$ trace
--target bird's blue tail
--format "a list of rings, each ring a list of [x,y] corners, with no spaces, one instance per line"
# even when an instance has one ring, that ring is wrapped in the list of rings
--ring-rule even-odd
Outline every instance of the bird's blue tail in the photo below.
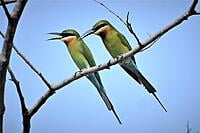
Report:
[[[122,123],[114,108],[114,107],[106,94],[105,90],[103,86],[96,78],[94,74],[91,74],[87,76],[87,77],[96,88],[97,88],[98,92],[106,105],[109,111],[112,111],[120,124],[122,124]]]
[[[156,90],[150,83],[142,74],[138,69],[136,65],[132,62],[128,63],[130,64],[121,65],[124,70],[139,83],[141,84],[142,83],[149,93],[153,93],[152,94],[159,103],[163,109],[167,112],[166,108],[164,106],[156,95],[156,93],[155,95]]]

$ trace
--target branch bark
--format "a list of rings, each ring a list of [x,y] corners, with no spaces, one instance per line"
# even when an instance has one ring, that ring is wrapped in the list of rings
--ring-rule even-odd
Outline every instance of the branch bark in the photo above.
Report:
[[[190,129],[190,125],[188,120],[187,124],[186,133],[191,133],[192,129],[191,127]]]
[[[28,110],[26,106],[25,102],[21,89],[19,81],[17,80],[13,72],[10,67],[8,67],[8,71],[11,77],[11,81],[13,81],[16,87],[19,98],[21,105],[22,114],[23,118],[23,124],[24,126],[23,133],[29,133],[30,131],[30,120],[31,118],[28,114]]]
[[[15,86],[16,86],[17,92],[18,93],[21,105],[22,113],[24,114],[27,110],[23,95],[21,90],[20,83],[16,78],[13,72],[10,67],[8,67],[8,71],[11,77],[11,79],[10,80],[14,82]]]
[[[8,21],[11,21],[10,14],[8,10],[4,1],[5,0],[0,0],[2,6],[6,15],[8,19]]]
[[[3,131],[3,116],[5,111],[4,98],[5,85],[7,69],[9,62],[12,49],[13,41],[15,33],[17,26],[19,20],[23,10],[26,4],[27,0],[18,0],[15,5],[13,10],[10,16],[10,20],[8,22],[7,30],[5,36],[4,42],[3,43],[3,47],[0,56],[0,133],[4,132]]]
[[[15,3],[17,0],[4,0],[4,3],[7,4]],[[0,6],[2,6],[2,2],[0,0]]]

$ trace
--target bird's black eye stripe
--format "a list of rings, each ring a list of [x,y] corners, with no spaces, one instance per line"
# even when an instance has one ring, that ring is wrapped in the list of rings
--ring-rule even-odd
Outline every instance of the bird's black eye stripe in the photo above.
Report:
[[[65,37],[70,36],[74,36],[76,34],[70,33],[64,33],[63,31],[62,36]]]
[[[101,28],[107,25],[108,24],[103,23],[105,24],[98,25],[95,29],[96,31]]]

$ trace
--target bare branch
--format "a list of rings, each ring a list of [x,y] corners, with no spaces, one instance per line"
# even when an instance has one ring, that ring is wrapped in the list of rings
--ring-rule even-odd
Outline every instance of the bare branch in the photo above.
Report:
[[[2,38],[6,37],[4,35],[0,30],[0,34]]]
[[[10,13],[9,12],[4,1],[5,0],[0,0],[2,6],[6,15],[8,19],[8,21],[11,21]]]
[[[5,85],[6,79],[7,69],[10,59],[10,57],[12,49],[13,41],[15,33],[18,23],[19,20],[24,8],[26,4],[27,0],[18,0],[15,5],[13,10],[10,16],[11,21],[8,21],[7,32],[6,30],[5,38],[3,43],[3,47],[0,56],[1,54],[0,63],[0,133],[4,132],[3,131],[3,115],[5,111],[4,98]],[[2,0],[1,1],[2,3]]]
[[[40,108],[47,100],[47,99],[55,93],[55,91],[51,89],[48,89],[44,95],[42,96],[41,97],[35,105],[28,111],[28,115],[32,117]]]
[[[188,120],[187,125],[186,133],[191,133],[192,129],[193,128],[190,128],[189,122]]]
[[[23,133],[29,133],[30,129],[30,122],[31,116],[29,116],[27,107],[26,106],[25,102],[20,86],[19,82],[16,78],[13,72],[9,66],[8,68],[8,72],[9,72],[11,77],[11,81],[13,81],[17,89],[17,92],[20,100],[22,113],[23,119],[23,124],[24,128],[23,129]]]
[[[13,72],[10,67],[8,67],[8,71],[11,77],[11,81],[13,81],[16,87],[18,95],[20,100],[22,112],[22,114],[26,113],[27,110],[23,95],[21,89],[19,81],[17,80]]]
[[[135,38],[139,46],[141,46],[141,43],[135,32],[133,30],[131,23],[129,21],[129,13],[128,11],[127,16],[126,25],[129,31]]]
[[[15,3],[17,0],[4,0],[4,3],[7,4]],[[2,2],[0,0],[0,6],[2,6]]]
[[[27,58],[26,60],[26,57],[19,51],[17,47],[13,44],[13,46],[12,46],[15,51],[23,60],[35,73],[39,76],[49,89],[51,89],[51,85],[50,84],[47,80],[42,74],[42,73],[37,70],[31,63],[30,60],[29,62]],[[0,30],[0,35],[4,38],[5,37],[1,31]]]
[[[141,43],[135,32],[133,30],[131,23],[129,21],[129,12],[127,13],[127,17],[126,22],[118,15],[115,13],[109,8],[104,4],[96,0],[92,0],[98,3],[108,10],[108,11],[118,18],[128,29],[131,34],[133,35],[137,42],[140,47],[141,45]]]
[[[140,52],[142,52],[148,49],[156,43],[160,38],[160,37],[155,40],[150,44],[146,47],[140,50]]]
[[[49,89],[51,89],[51,85],[50,84],[42,74],[42,73],[37,70],[31,63],[31,62],[27,60],[25,56],[17,49],[15,45],[13,45],[13,48],[16,52],[23,60],[35,73],[39,76]]]
[[[179,25],[185,20],[186,20],[191,16],[195,15],[199,15],[195,10],[195,8],[197,4],[198,0],[193,0],[192,4],[187,12],[185,13],[172,23],[168,25],[164,28],[148,39],[144,42],[142,44],[143,48],[144,47],[150,44],[154,41],[162,36],[170,30]],[[194,8],[191,8],[192,7]]]
[[[100,2],[96,0],[92,0],[98,3],[108,10],[110,12],[115,16],[123,23],[126,25],[127,25],[125,21],[118,15],[108,8],[107,6]]]

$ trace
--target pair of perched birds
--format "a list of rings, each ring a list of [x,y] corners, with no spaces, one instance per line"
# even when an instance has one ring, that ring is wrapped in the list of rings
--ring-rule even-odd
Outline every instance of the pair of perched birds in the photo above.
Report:
[[[78,32],[72,29],[64,30],[63,32],[59,33],[48,33],[51,34],[60,36],[48,40],[59,40],[63,41],[66,45],[71,56],[73,60],[80,70],[82,69],[91,67],[96,66],[94,59],[90,50],[82,39],[91,34],[94,34],[100,36],[106,48],[109,52],[113,58],[128,52],[132,49],[130,45],[124,35],[122,34],[106,20],[101,20],[94,25],[91,30],[89,30],[84,34],[81,37]],[[134,56],[131,57],[124,60],[120,65],[128,74],[140,84],[144,85],[148,92],[152,94],[156,99],[165,111],[168,112],[155,94],[156,90],[141,73],[137,68]],[[121,122],[117,114],[114,109],[114,107],[106,94],[104,87],[102,83],[98,72],[94,72],[94,73],[89,74],[86,76],[92,83],[97,89],[98,92],[105,103],[109,111],[112,111],[120,124],[121,124]]]

